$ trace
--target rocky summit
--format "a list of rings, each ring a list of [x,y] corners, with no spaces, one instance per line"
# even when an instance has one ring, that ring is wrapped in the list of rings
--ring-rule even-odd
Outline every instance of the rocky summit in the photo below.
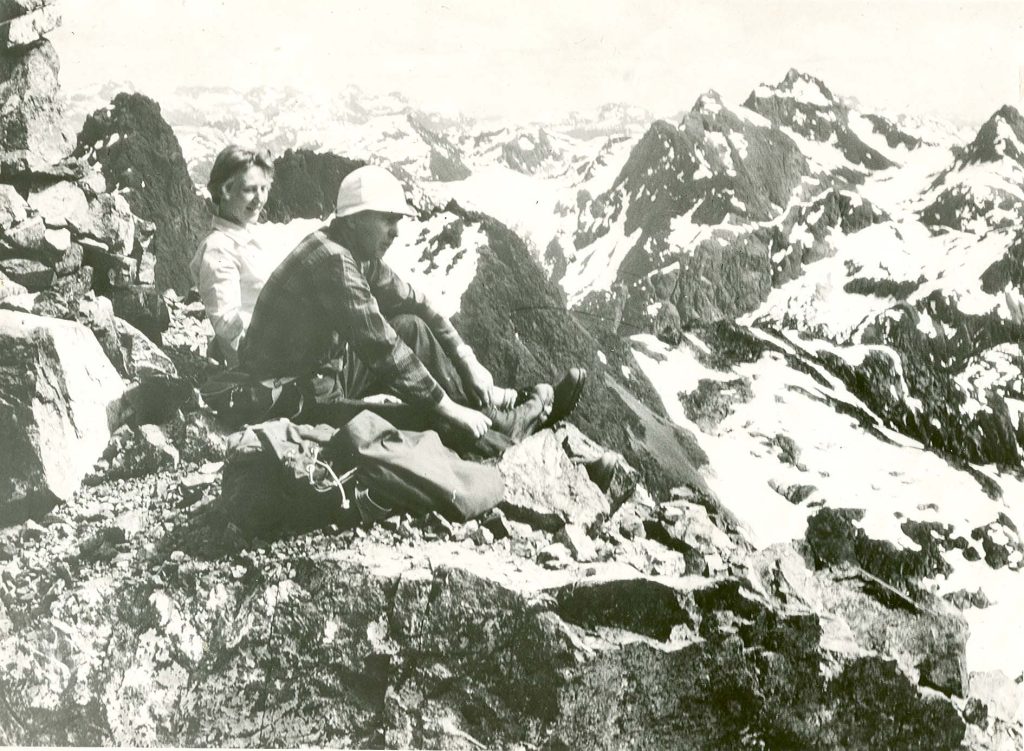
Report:
[[[662,117],[620,104],[546,123],[487,122],[420,112],[399,96],[373,97],[351,87],[327,98],[293,90],[190,89],[161,102],[115,87],[76,96],[64,111],[50,33],[60,10],[45,0],[2,2],[0,6],[0,457],[0,744],[391,748],[1012,749],[1024,744],[1024,655],[1015,625],[1024,609],[1024,354],[1024,245],[1019,210],[1021,115],[1005,106],[968,138],[936,122],[868,110],[799,70],[733,104],[709,91],[680,114]],[[275,179],[257,237],[280,257],[329,216],[342,177],[365,162],[384,164],[403,182],[417,215],[403,220],[387,263],[432,298],[502,385],[554,382],[573,364],[588,368],[588,388],[570,419],[534,434],[493,461],[505,485],[500,504],[474,520],[395,514],[369,524],[333,506],[308,515],[276,475],[248,474],[236,441],[196,393],[213,369],[202,305],[191,301],[185,264],[209,219],[201,195],[214,154],[228,142],[275,149]],[[252,516],[269,507],[275,523],[257,525]]]

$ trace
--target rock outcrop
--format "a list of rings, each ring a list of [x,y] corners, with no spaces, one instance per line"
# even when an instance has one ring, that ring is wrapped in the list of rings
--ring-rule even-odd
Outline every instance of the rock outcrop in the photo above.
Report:
[[[178,142],[172,130],[163,118],[158,103],[143,95],[122,93],[117,95],[108,107],[95,112],[87,118],[78,136],[75,155],[101,167],[108,191],[121,191],[132,212],[156,226],[151,251],[155,258],[155,279],[149,282],[160,292],[170,287],[183,296],[193,284],[188,267],[199,241],[209,230],[209,213],[190,177]]]
[[[0,310],[0,453],[4,458],[0,472],[0,519],[6,522],[32,514],[44,513],[56,503],[70,498],[103,449],[112,430],[118,426],[124,383],[101,349],[91,331],[78,323]]]
[[[57,79],[58,64],[55,51],[43,35],[59,24],[60,14],[49,2],[10,2],[3,6],[4,28],[9,41],[0,61],[0,150],[0,272],[5,282],[4,306],[76,321],[81,301],[92,291],[112,297],[116,314],[144,329],[157,342],[165,325],[157,311],[162,304],[153,287],[152,226],[137,218],[123,193],[107,193],[104,178],[82,159],[69,157],[69,145],[61,130],[61,100]],[[149,317],[131,303],[148,288]]]
[[[18,573],[0,579],[2,654],[25,658],[0,662],[0,684],[9,698],[0,709],[0,738],[5,744],[326,746],[373,747],[658,747],[719,748],[755,744],[768,747],[957,748],[975,728],[965,718],[962,622],[947,606],[925,597],[910,604],[849,563],[837,569],[785,545],[746,557],[730,544],[709,553],[723,572],[711,578],[689,571],[703,556],[669,548],[616,517],[596,517],[589,533],[537,528],[501,515],[460,526],[435,517],[391,519],[370,530],[314,532],[253,549],[221,537],[211,502],[218,484],[201,470],[171,491],[169,471],[100,485],[42,524],[0,537]],[[644,502],[639,488],[619,510],[686,528],[692,517],[687,507]],[[600,494],[583,475],[575,475],[572,495]],[[174,510],[156,497],[169,492],[180,498]],[[45,610],[24,592],[44,592]]]
[[[274,161],[274,178],[264,211],[267,221],[285,223],[298,218],[325,219],[331,215],[335,208],[339,186],[344,178],[352,171],[366,163],[362,161],[351,159],[328,152],[316,153],[307,149],[288,150]]]
[[[55,26],[57,21],[49,4],[12,2],[3,7],[3,49],[0,55],[0,173],[8,177],[25,172],[46,170],[69,154],[71,147],[62,130],[62,105],[58,83],[59,65],[57,55],[49,41],[40,37]]]

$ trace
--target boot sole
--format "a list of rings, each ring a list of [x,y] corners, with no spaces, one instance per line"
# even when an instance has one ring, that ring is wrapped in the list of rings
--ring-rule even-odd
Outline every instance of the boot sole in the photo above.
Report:
[[[566,401],[564,406],[559,404],[556,396],[555,402],[552,406],[552,411],[548,418],[539,426],[538,430],[546,429],[565,418],[577,407],[582,395],[588,376],[585,370],[581,376]]]

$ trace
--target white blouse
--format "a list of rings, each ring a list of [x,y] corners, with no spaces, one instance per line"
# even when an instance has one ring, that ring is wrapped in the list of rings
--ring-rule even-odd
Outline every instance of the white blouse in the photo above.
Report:
[[[266,252],[249,229],[214,215],[211,232],[200,244],[190,264],[190,269],[214,332],[217,343],[229,366],[237,365],[237,353],[241,338],[248,326],[259,294],[267,279],[282,258],[280,254]]]

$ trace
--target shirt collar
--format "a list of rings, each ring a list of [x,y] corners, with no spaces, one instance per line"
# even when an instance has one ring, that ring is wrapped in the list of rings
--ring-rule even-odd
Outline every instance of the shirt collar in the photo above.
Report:
[[[353,253],[351,249],[334,238],[328,230],[328,224],[318,230],[321,236],[322,242],[326,244],[331,245],[343,250],[351,256],[357,267],[364,275],[371,272],[377,259],[370,259],[362,260]]]
[[[212,220],[212,229],[221,232],[237,244],[242,245],[252,242],[253,236],[247,228],[225,219],[217,215],[213,215]]]

